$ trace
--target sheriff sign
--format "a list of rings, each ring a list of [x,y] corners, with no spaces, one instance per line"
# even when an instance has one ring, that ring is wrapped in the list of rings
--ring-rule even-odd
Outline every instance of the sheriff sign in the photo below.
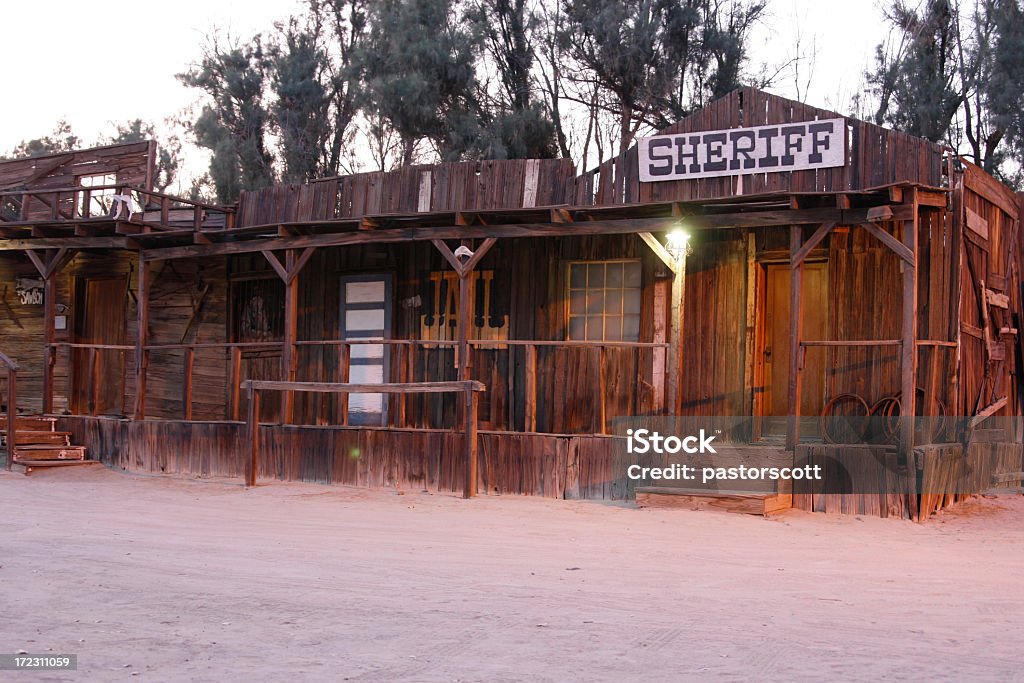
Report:
[[[661,135],[640,139],[638,144],[640,181],[649,182],[836,167],[845,165],[845,119],[833,119],[714,131]]]

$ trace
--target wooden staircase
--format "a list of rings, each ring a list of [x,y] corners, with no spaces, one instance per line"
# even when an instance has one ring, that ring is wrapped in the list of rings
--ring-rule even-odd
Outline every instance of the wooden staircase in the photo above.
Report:
[[[10,455],[13,449],[12,464],[21,465],[27,468],[45,466],[58,466],[64,464],[77,464],[86,462],[86,447],[72,444],[70,432],[55,431],[56,418],[39,416],[17,416],[15,442],[12,448],[8,441],[6,424],[0,431],[0,445],[4,446]]]

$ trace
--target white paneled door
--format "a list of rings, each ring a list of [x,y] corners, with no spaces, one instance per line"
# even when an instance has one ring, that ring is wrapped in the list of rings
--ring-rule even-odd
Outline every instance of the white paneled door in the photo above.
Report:
[[[359,341],[389,339],[391,332],[391,275],[344,276],[341,281],[341,339]],[[351,345],[349,383],[383,383],[388,381],[388,350],[384,344],[359,343]],[[348,407],[348,423],[352,425],[382,425],[386,424],[387,402],[384,393],[358,394],[349,394]]]

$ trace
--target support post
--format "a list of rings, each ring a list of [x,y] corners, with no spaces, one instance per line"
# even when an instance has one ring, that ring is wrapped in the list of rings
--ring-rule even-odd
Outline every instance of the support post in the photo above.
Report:
[[[466,470],[463,497],[467,499],[474,497],[477,492],[478,466],[477,437],[478,398],[472,386],[467,381],[465,389],[463,419],[464,444],[466,460],[465,466]]]
[[[670,415],[679,415],[681,408],[681,373],[685,278],[685,251],[675,258],[670,298],[670,340],[666,362],[666,370],[667,374],[665,403]]]
[[[802,348],[800,344],[802,337],[802,292],[803,260],[798,258],[802,241],[802,227],[797,225],[790,228],[791,257],[790,268],[791,272],[790,283],[790,348],[788,402],[788,423],[786,445],[787,450],[794,450],[799,441],[800,419]]]
[[[148,359],[149,355],[146,349],[149,336],[148,324],[149,314],[149,294],[152,263],[140,260],[138,264],[137,287],[137,336],[135,354],[136,398],[134,416],[137,420],[145,419],[145,406]],[[190,414],[190,407],[185,411]]]
[[[240,393],[242,349],[238,346],[232,346],[230,349],[231,375],[231,419],[238,422],[240,414]]]
[[[537,432],[537,346],[530,344],[525,347],[525,414],[524,431],[529,432]]]
[[[297,366],[297,348],[295,343],[297,338],[298,286],[297,278],[291,272],[295,265],[295,250],[287,250],[286,255],[286,267],[289,272],[290,277],[285,280],[285,298],[284,335],[282,355],[282,376],[285,381],[295,381]],[[294,416],[294,391],[285,391],[283,396],[281,421],[284,425],[292,423]]]
[[[915,191],[913,202],[913,220],[903,222],[903,244],[913,254],[913,261],[903,262],[903,300],[902,323],[901,380],[901,442],[906,456],[907,468],[908,493],[912,519],[919,520],[917,474],[914,450],[914,439],[916,411],[917,311],[917,265],[918,199]]]
[[[11,471],[17,443],[17,372],[14,366],[8,365],[7,427],[7,442],[8,450],[6,462],[6,469]]]
[[[43,369],[42,412],[47,415],[53,413],[54,379],[54,372],[56,357],[56,351],[54,346],[56,289],[55,276],[44,276],[44,346]]]
[[[189,347],[185,353],[185,360],[183,388],[183,404],[184,420],[192,420],[193,386],[193,382],[195,351],[194,347]]]
[[[247,487],[255,487],[257,478],[259,454],[259,436],[258,432],[259,422],[259,393],[249,383],[248,390],[247,434],[249,449],[249,458],[247,459],[245,471]]]

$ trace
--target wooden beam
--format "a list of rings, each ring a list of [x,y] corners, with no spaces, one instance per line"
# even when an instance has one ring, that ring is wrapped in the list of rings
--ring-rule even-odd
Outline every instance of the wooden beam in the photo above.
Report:
[[[802,265],[804,261],[811,251],[818,246],[835,226],[835,222],[828,222],[821,225],[812,235],[807,242],[803,244],[798,252],[792,256],[792,261],[797,265]]]
[[[39,250],[65,248],[84,249],[129,249],[131,244],[126,237],[70,237],[48,237],[13,239],[0,241],[0,251],[31,250]]]
[[[649,232],[639,232],[638,235],[648,246],[661,261],[669,268],[672,273],[676,274],[677,265],[676,261],[660,242]]]
[[[265,258],[283,282],[287,283],[289,278],[289,274],[287,269],[273,252],[269,250],[262,250],[261,252]]]
[[[453,252],[447,244],[441,239],[435,239],[431,241],[445,259],[460,276],[461,278],[462,264],[455,256]]]
[[[863,223],[858,226],[864,229],[881,241],[884,245],[888,247],[909,265],[916,265],[916,258],[914,252],[903,243],[879,226],[871,223]]]
[[[295,260],[293,264],[288,270],[288,282],[295,280],[299,273],[308,262],[316,250],[316,247],[306,247],[303,251]]]
[[[343,246],[359,244],[379,244],[425,240],[536,237],[553,237],[571,235],[631,234],[666,230],[678,220],[667,217],[606,219],[573,223],[571,227],[556,223],[518,223],[460,226],[425,226],[383,229],[369,232],[326,233],[282,238],[265,238],[212,244],[146,249],[142,258],[148,260],[208,257],[293,248]],[[694,215],[685,218],[687,229],[706,229],[806,225],[834,221],[838,224],[856,224],[867,222],[867,209],[854,209],[844,212],[834,209],[784,210]],[[75,238],[50,240],[14,240],[0,241],[0,250],[15,248],[42,248],[55,242],[62,243]],[[897,205],[894,209],[894,220],[901,220],[910,218],[909,210]],[[88,247],[111,246],[91,242],[86,238],[76,238]],[[116,238],[93,238],[99,240]]]
[[[802,230],[801,226],[792,226],[790,230],[790,250],[791,254],[790,273],[790,342],[787,437],[786,446],[787,450],[794,450],[799,441],[800,418],[802,348],[801,344],[803,319],[802,310],[802,287],[803,265],[802,261],[797,261],[796,257],[801,250]]]
[[[903,271],[902,342],[900,369],[901,373],[901,443],[907,462],[907,471],[908,491],[912,519],[919,519],[918,500],[917,473],[914,450],[914,440],[916,416],[917,324],[918,307],[917,302],[917,202],[915,197],[912,204],[914,211],[914,219],[903,223],[903,237],[902,244],[910,257],[904,257],[905,262]]]
[[[298,295],[298,284],[294,277],[289,278],[289,274],[295,269],[296,259],[294,250],[287,250],[286,255],[284,329],[284,337],[282,341],[282,377],[289,382],[294,382],[297,372],[297,348],[295,343],[297,339]],[[286,391],[283,396],[281,420],[283,424],[292,424],[294,416],[294,392]]]
[[[137,334],[135,356],[136,397],[134,415],[135,419],[141,420],[145,418],[145,406],[148,358],[148,353],[145,348],[148,343],[149,333],[149,300],[150,282],[152,274],[152,264],[140,260],[138,265],[136,302],[137,312]]]
[[[463,271],[467,274],[473,271],[478,264],[487,254],[497,241],[497,238],[487,238],[478,246],[471,257],[463,265]]]
[[[669,347],[667,351],[665,388],[665,403],[670,415],[678,415],[681,407],[681,377],[684,305],[685,281],[685,264],[686,258],[684,252],[677,261],[673,273],[670,296]]]
[[[248,392],[247,436],[249,448],[249,456],[246,461],[246,487],[255,487],[258,475],[259,453],[259,394],[256,387],[250,384]]]
[[[464,395],[465,399],[464,406],[464,427],[463,425],[465,456],[465,477],[463,497],[467,499],[474,497],[477,492],[478,466],[478,439],[477,435],[478,407],[478,393],[470,388],[466,388]]]
[[[267,380],[246,380],[240,383],[242,389],[304,391],[318,393],[379,393],[402,394],[431,393],[461,393],[469,387],[476,392],[485,391],[485,386],[480,381],[453,381],[373,384],[367,383],[290,382]]]

